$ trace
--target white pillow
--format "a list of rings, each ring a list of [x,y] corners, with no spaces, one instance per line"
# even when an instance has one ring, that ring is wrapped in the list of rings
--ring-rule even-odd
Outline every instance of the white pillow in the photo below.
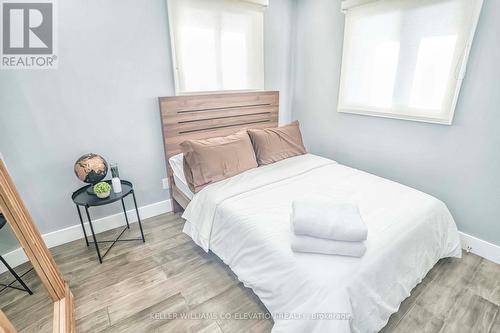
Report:
[[[172,169],[174,174],[181,180],[185,183],[187,184],[184,173],[183,164],[183,155],[184,154],[180,153],[178,154],[173,156],[169,159],[169,163]]]

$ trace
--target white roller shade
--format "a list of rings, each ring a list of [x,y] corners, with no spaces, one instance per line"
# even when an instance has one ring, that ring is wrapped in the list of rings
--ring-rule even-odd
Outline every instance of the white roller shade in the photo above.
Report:
[[[242,0],[242,1],[256,4],[267,7],[268,5],[269,7],[269,0]]]
[[[338,111],[451,124],[462,80],[464,76],[469,52],[482,4],[482,0],[379,0],[356,6],[347,10],[346,15],[341,78]]]
[[[382,1],[380,0],[342,0],[341,5],[341,10],[345,12],[347,10],[354,7],[367,4],[371,2]]]
[[[264,60],[263,41],[264,11],[262,6],[239,0],[168,0],[169,18],[175,75],[176,90],[178,94],[218,91],[259,90],[264,89]]]

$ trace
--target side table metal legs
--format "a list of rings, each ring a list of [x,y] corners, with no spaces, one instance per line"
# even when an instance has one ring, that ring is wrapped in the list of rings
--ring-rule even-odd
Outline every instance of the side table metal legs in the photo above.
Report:
[[[126,221],[127,227],[129,230],[130,228],[129,222],[128,218],[124,202],[123,197],[121,200],[122,206]]]
[[[102,258],[99,249],[97,239],[95,233],[87,206],[85,208],[87,217],[91,230],[91,231],[93,238],[94,243],[97,253],[99,261],[102,265]]]
[[[85,228],[81,213],[80,208],[77,204],[76,206],[78,213],[81,224],[85,239],[87,247],[89,246],[89,244],[86,231]]]
[[[86,215],[90,228],[92,235],[93,242],[96,250],[99,261],[101,263],[103,262],[103,258],[108,254],[111,249],[117,242],[130,241],[138,241],[142,240],[143,244],[145,242],[145,238],[136,200],[134,190],[131,191],[133,198],[134,204],[141,236],[141,238],[125,239],[121,239],[121,237],[127,229],[130,229],[130,225],[126,210],[125,205],[123,198],[121,200],[124,216],[125,214],[126,225],[119,235],[113,240],[108,240],[98,241],[95,232],[89,211],[89,206],[84,206]],[[77,209],[83,231],[85,239],[87,246],[89,246],[88,236],[86,232],[82,215],[79,207],[77,204]],[[99,243],[111,243],[111,244],[102,256],[99,247]]]
[[[142,239],[143,241],[143,243],[145,243],[145,239],[143,231],[142,224],[139,214],[136,200],[135,193],[132,189],[132,194],[134,203],[139,225]]]
[[[1,284],[0,285],[4,287],[0,291],[2,291],[7,288],[11,288],[23,291],[25,291],[31,295],[34,293],[30,290],[30,289],[24,282],[21,277],[31,271],[31,269],[29,270],[20,277],[10,265],[6,262],[2,256],[0,256],[0,260],[6,267],[10,273],[14,276],[15,279],[16,280],[7,285]],[[12,286],[12,284],[17,281],[22,287],[23,288],[20,288]]]

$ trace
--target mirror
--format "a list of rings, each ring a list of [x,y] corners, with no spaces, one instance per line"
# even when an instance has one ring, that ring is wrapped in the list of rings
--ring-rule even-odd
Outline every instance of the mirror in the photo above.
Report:
[[[74,301],[72,294],[53,258],[42,238],[28,211],[24,205],[11,178],[1,158],[0,161],[0,212],[3,216],[4,223],[9,225],[24,251],[30,262],[34,270],[40,279],[53,304],[53,310],[52,331],[60,333],[70,333],[75,332]],[[0,332],[5,332],[7,333],[16,332],[16,329],[2,311],[0,311]]]

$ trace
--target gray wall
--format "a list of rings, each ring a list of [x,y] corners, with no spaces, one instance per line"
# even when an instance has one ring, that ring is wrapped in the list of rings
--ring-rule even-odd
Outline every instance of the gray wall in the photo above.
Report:
[[[460,230],[500,246],[500,148],[500,44],[498,35],[500,24],[497,15],[500,11],[500,1],[485,0],[483,10],[470,56],[467,73],[460,95],[453,125],[449,126],[337,113],[336,109],[340,71],[344,18],[339,10],[340,0],[297,0],[294,95],[292,116],[300,120],[305,141],[311,152],[330,157],[342,163],[400,182],[436,196],[446,203],[454,216]]]
[[[59,69],[50,71],[14,70],[0,71],[0,149],[22,196],[42,233],[58,230],[78,223],[78,217],[70,198],[71,192],[82,185],[72,172],[73,163],[81,155],[88,152],[100,153],[109,161],[116,161],[119,165],[122,177],[134,182],[140,207],[168,199],[168,191],[162,189],[161,179],[166,176],[157,97],[174,94],[166,4],[166,0],[135,1],[129,0],[96,1],[66,0],[59,3]],[[265,17],[265,44],[266,88],[282,91],[282,119],[289,119],[289,84],[291,25],[293,0],[272,0]],[[0,253],[5,253],[17,247],[16,243],[5,229],[0,234]],[[106,207],[95,212],[95,218],[117,213],[120,207]]]

